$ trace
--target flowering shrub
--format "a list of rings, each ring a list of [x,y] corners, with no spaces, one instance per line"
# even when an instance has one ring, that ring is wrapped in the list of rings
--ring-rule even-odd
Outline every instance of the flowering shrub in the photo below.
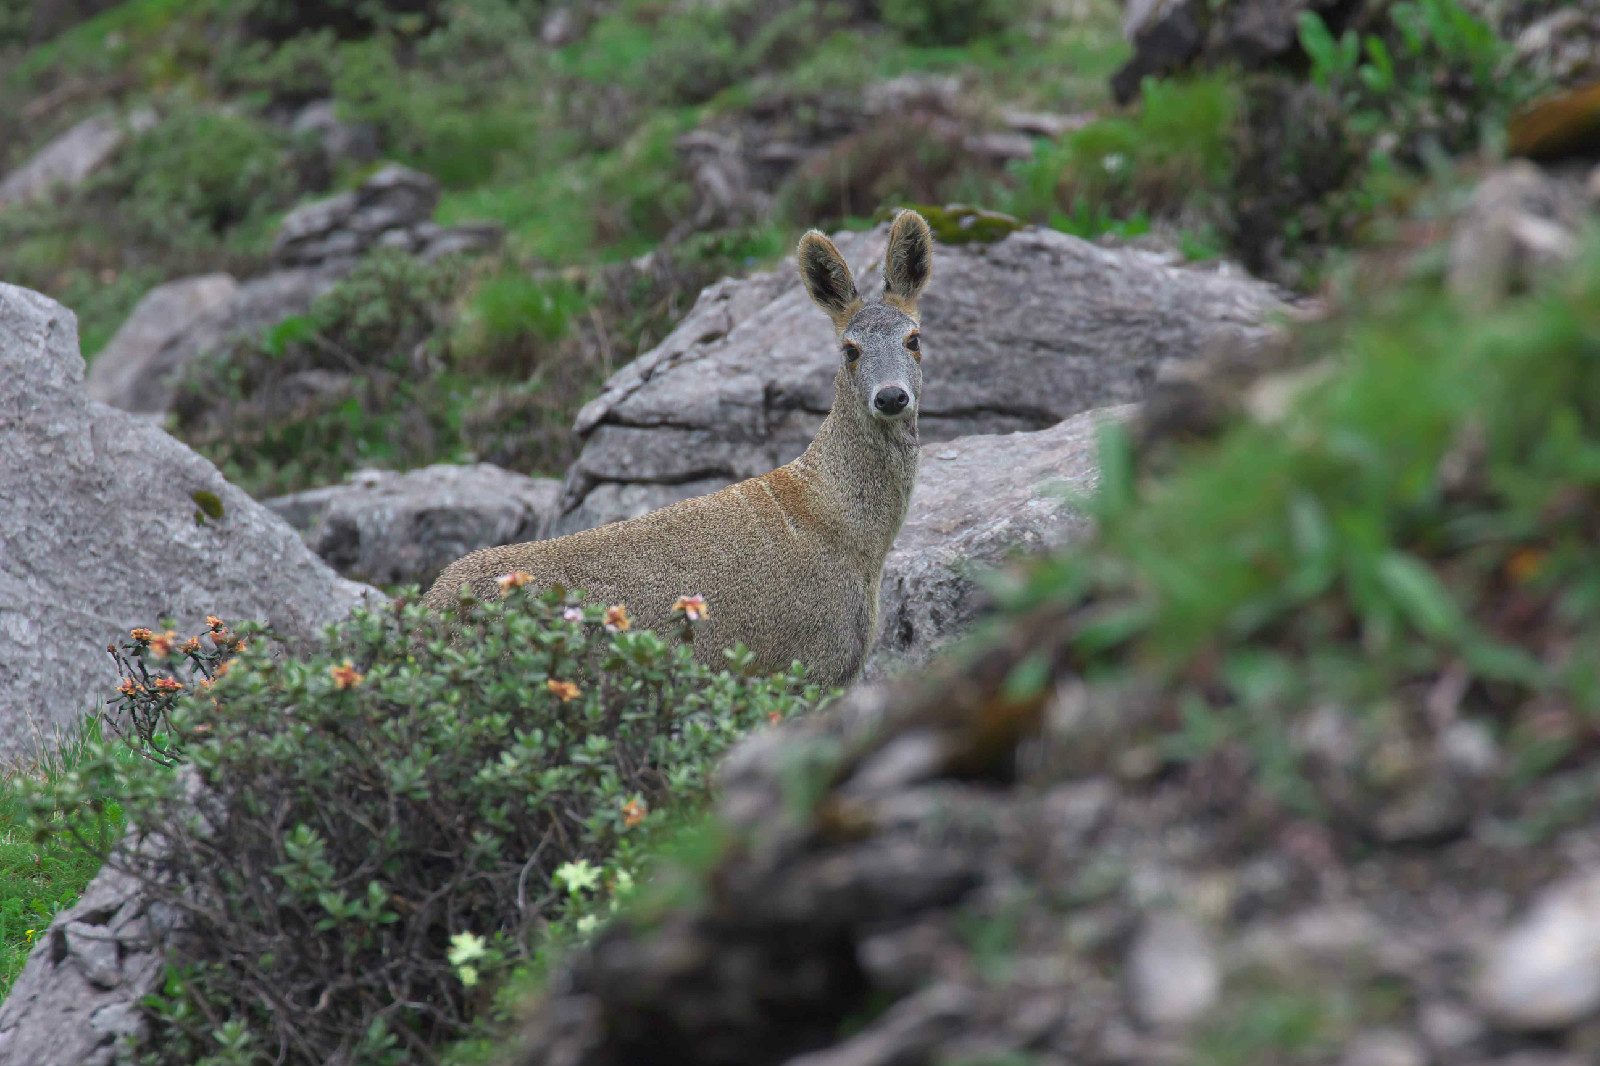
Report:
[[[169,943],[173,965],[152,1015],[149,1063],[291,1063],[428,1061],[487,1007],[501,978],[529,957],[546,922],[590,915],[630,885],[641,834],[705,795],[714,759],[750,727],[803,710],[822,694],[799,673],[750,677],[748,653],[730,651],[727,671],[713,671],[651,632],[632,627],[622,605],[587,605],[556,593],[534,595],[513,578],[500,601],[465,601],[454,621],[402,598],[373,612],[359,611],[314,655],[298,659],[270,653],[267,640],[230,635],[220,622],[194,641],[141,629],[114,652],[125,678],[117,701],[134,721],[125,736],[194,772],[151,774],[114,757],[111,739],[98,770],[68,775],[39,798],[39,810],[87,809],[114,796],[140,832],[161,838],[165,859],[144,872],[153,893],[186,914],[189,935]],[[195,774],[205,789],[199,801],[184,781]]]

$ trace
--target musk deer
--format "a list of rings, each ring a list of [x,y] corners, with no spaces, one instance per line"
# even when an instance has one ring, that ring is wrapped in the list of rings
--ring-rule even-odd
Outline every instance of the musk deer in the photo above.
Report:
[[[881,570],[906,515],[920,459],[917,423],[921,381],[918,299],[930,279],[932,247],[928,225],[918,213],[905,210],[894,220],[884,261],[884,292],[868,300],[859,295],[847,264],[829,238],[812,229],[798,243],[798,268],[807,291],[834,323],[840,359],[832,408],[806,452],[795,461],[759,477],[632,519],[553,539],[482,549],[449,565],[426,595],[428,605],[443,610],[456,602],[463,584],[484,599],[498,594],[497,578],[518,570],[529,576],[529,588],[559,586],[582,591],[589,602],[625,603],[636,624],[667,635],[672,628],[672,607],[680,595],[699,594],[707,601],[710,616],[695,632],[695,654],[712,666],[721,661],[721,650],[743,641],[761,672],[779,671],[799,659],[817,684],[846,685],[858,676],[876,632]]]

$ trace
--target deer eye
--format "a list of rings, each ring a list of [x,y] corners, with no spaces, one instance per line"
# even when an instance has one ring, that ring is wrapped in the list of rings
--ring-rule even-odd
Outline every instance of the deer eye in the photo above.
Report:
[[[843,353],[848,361],[853,362],[860,358],[861,352],[860,348],[853,343],[847,342],[843,345]]]
[[[907,349],[913,352],[920,352],[920,338],[919,334],[912,334],[905,339],[904,344]]]

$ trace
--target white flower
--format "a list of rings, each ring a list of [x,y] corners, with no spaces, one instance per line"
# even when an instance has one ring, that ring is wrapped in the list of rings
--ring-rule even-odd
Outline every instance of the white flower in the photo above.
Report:
[[[565,885],[570,893],[575,896],[586,890],[591,890],[598,886],[602,870],[581,859],[575,862],[567,862],[558,867],[554,875],[555,880]]]
[[[579,934],[583,936],[589,936],[599,925],[599,918],[592,914],[582,916],[576,921],[576,929]]]
[[[582,612],[577,606],[569,606],[563,612],[562,618],[568,622],[581,622],[583,617]]]
[[[1121,153],[1112,153],[1103,157],[1102,162],[1103,168],[1109,173],[1115,174],[1121,171],[1125,166],[1127,162],[1127,157]]]

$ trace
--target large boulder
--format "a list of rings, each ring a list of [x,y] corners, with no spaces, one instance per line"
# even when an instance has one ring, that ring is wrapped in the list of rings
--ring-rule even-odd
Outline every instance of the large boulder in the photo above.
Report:
[[[89,397],[159,423],[171,408],[178,383],[193,363],[235,338],[262,331],[292,316],[307,313],[316,297],[332,288],[346,271],[342,268],[321,266],[276,270],[230,288],[227,275],[208,275],[171,282],[149,293],[97,358],[88,378]]]
[[[1080,504],[1098,484],[1097,428],[1104,419],[1128,417],[1131,406],[1082,413],[1049,429],[1035,432],[967,437],[925,446],[908,516],[882,572],[878,637],[863,673],[870,681],[928,661],[939,647],[965,633],[986,605],[978,574],[1001,565],[1012,553],[1041,552],[1087,535],[1092,527]]]
[[[216,273],[180,279],[159,286],[146,294],[95,359],[88,372],[86,387],[90,399],[155,417],[164,413],[171,396],[171,368],[158,366],[181,346],[186,335],[200,324],[220,320],[235,301],[241,287],[230,274]]]
[[[130,628],[170,617],[180,627],[200,628],[206,615],[266,621],[288,640],[312,638],[374,591],[338,576],[309,551],[290,527],[224,479],[214,466],[151,424],[88,399],[72,312],[34,292],[0,284],[0,451],[7,457],[0,474],[0,662],[0,753],[31,748],[39,737],[72,726],[100,704],[116,679],[105,646]],[[209,492],[221,503],[221,517],[201,521],[194,494]]]
[[[480,548],[534,539],[556,504],[561,487],[558,479],[529,477],[484,463],[461,466],[440,464],[404,473],[376,470],[358,471],[341,484],[312,489],[264,501],[266,506],[303,532],[312,549],[345,576],[378,584],[418,584],[426,589],[449,562]]]
[[[1268,317],[1288,308],[1280,291],[1228,267],[1189,268],[1149,250],[1102,247],[1057,232],[1026,229],[996,243],[937,247],[932,284],[922,301],[926,377],[919,422],[923,441],[1041,429],[1085,410],[1137,400],[1163,363],[1195,357],[1218,327],[1265,332]],[[616,373],[576,420],[585,446],[567,474],[559,517],[548,532],[563,534],[634,516],[766,471],[800,455],[831,405],[838,355],[829,322],[807,299],[791,262],[776,271],[708,286],[690,313],[660,345]],[[887,228],[835,236],[863,288],[876,282]]]

